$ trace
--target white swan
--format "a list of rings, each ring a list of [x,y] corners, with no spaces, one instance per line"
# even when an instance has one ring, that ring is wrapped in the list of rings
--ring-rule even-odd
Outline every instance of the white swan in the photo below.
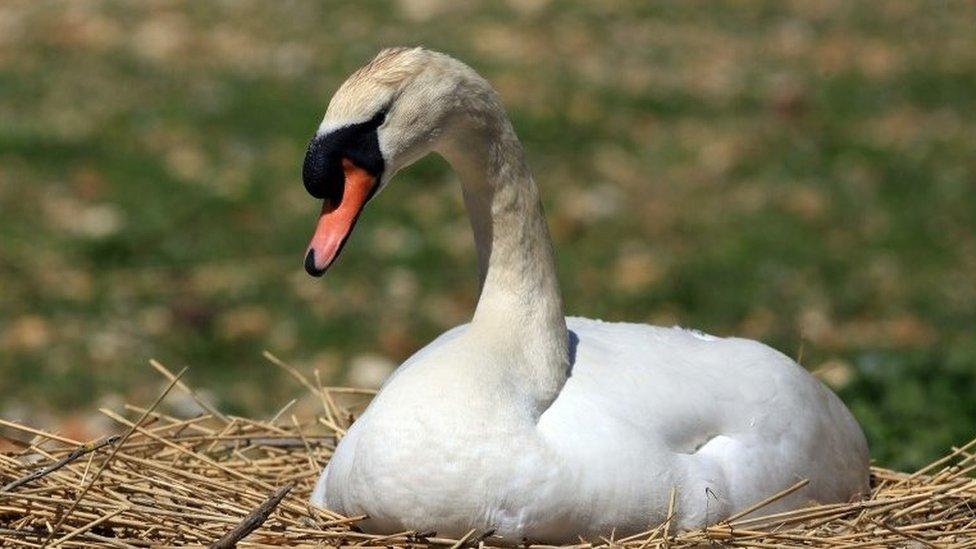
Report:
[[[524,162],[521,146],[494,90],[470,68],[443,54],[417,48],[384,50],[338,89],[308,150],[302,178],[311,194],[326,200],[306,258],[306,270],[318,276],[333,262],[366,202],[401,168],[434,150],[447,159],[459,175],[478,250],[482,292],[471,323],[447,332],[409,359],[392,376],[340,443],[313,491],[312,502],[346,515],[369,515],[360,527],[377,533],[430,529],[444,536],[461,536],[473,528],[491,530],[512,541],[565,542],[584,536],[636,533],[665,520],[672,488],[676,495],[676,527],[693,528],[718,521],[806,478],[810,484],[762,511],[792,509],[812,501],[837,502],[856,497],[868,489],[868,451],[863,433],[849,411],[833,393],[786,356],[754,340],[714,337],[688,330],[564,317],[549,237],[536,186]]]

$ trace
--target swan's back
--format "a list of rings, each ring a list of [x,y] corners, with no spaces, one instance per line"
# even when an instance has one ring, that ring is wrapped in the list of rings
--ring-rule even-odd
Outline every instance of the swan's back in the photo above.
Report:
[[[621,517],[629,510],[646,522],[648,509],[666,509],[671,486],[679,487],[679,523],[690,527],[716,521],[807,478],[811,484],[762,511],[766,513],[814,500],[823,502],[842,501],[867,491],[868,448],[861,429],[841,401],[809,373],[781,353],[753,340],[714,337],[690,330],[570,318],[566,320],[575,343],[573,370],[557,401],[540,417],[539,430],[550,443],[583,469],[580,490],[603,494]],[[620,509],[620,503],[637,493],[631,509]]]

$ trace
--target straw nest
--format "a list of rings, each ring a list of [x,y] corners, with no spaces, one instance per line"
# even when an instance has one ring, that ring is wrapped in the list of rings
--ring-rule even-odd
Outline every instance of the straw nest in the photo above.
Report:
[[[119,434],[87,443],[0,419],[2,427],[34,437],[19,450],[0,455],[0,546],[146,547],[204,545],[215,547],[252,546],[412,546],[481,547],[505,546],[489,532],[472,531],[460,539],[445,539],[432,532],[407,531],[391,535],[369,535],[356,530],[355,523],[363,517],[345,517],[308,506],[307,498],[317,477],[345,429],[373,393],[354,389],[321,387],[295,369],[268,355],[322,402],[322,414],[310,420],[300,421],[286,409],[267,421],[225,415],[198,399],[206,413],[192,418],[176,418],[156,410],[171,389],[196,395],[176,376],[155,362],[154,367],[169,378],[169,385],[156,402],[146,407],[127,406],[123,413],[101,410],[119,424]],[[976,442],[972,441],[913,474],[872,468],[872,494],[865,501],[817,506],[759,518],[744,515],[802,486],[802,482],[721,523],[700,531],[678,532],[666,521],[636,536],[580,540],[577,548],[616,546],[635,548],[708,546],[807,547],[976,547]]]

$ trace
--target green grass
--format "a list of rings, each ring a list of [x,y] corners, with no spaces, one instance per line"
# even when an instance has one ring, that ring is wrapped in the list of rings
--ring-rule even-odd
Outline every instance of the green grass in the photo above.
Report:
[[[322,281],[305,277],[300,265],[317,207],[299,182],[304,147],[340,80],[385,45],[422,44],[458,55],[487,76],[502,93],[546,198],[568,312],[585,316],[681,325],[761,339],[816,370],[831,365],[833,382],[865,426],[877,461],[896,467],[917,466],[973,435],[976,418],[976,36],[973,5],[960,2],[717,5],[697,3],[514,2],[485,5],[406,1],[345,4],[257,2],[233,4],[11,2],[0,8],[0,405],[0,415],[37,416],[87,412],[109,395],[145,399],[160,381],[144,363],[152,356],[173,367],[190,365],[195,386],[210,388],[225,409],[267,414],[297,394],[294,386],[260,358],[263,349],[341,382],[352,358],[369,353],[400,361],[440,332],[467,319],[476,299],[473,250],[455,181],[444,161],[430,157],[406,171],[371,205],[339,264]]]

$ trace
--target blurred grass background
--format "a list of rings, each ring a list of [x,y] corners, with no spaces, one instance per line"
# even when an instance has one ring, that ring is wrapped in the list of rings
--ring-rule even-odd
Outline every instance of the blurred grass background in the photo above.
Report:
[[[317,368],[336,383],[370,383],[443,330],[467,320],[477,298],[473,247],[454,177],[441,159],[429,158],[402,174],[369,208],[339,264],[321,281],[304,275],[301,258],[318,210],[299,182],[304,149],[338,83],[383,46],[421,44],[451,53],[489,77],[504,97],[545,197],[569,314],[696,327],[715,334],[756,337],[797,358],[838,390],[866,428],[876,461],[895,467],[916,466],[973,436],[976,426],[976,5],[972,2],[612,2],[525,0],[491,3],[444,0],[338,3],[283,1],[147,2],[5,0],[0,9],[0,417],[39,422],[86,422],[98,403],[151,398],[161,378],[144,364],[152,356],[174,368],[191,365],[190,379],[230,412],[269,413],[301,391],[260,356],[265,348],[307,371]]]

